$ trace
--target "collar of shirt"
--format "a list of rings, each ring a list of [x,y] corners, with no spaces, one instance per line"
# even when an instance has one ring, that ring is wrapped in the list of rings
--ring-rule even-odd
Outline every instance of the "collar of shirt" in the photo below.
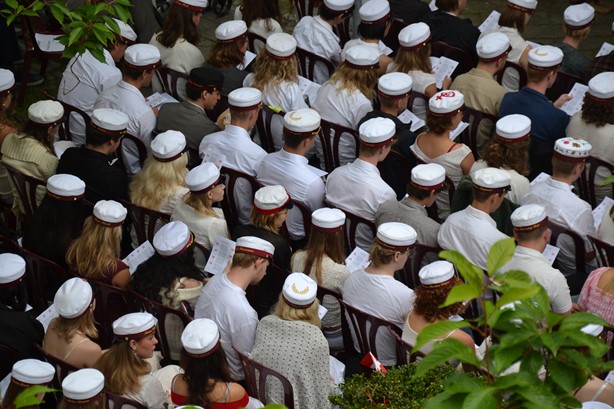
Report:
[[[145,98],[138,88],[137,88],[131,84],[128,83],[122,79],[117,85],[117,86],[137,95],[145,102]]]
[[[546,259],[544,255],[536,250],[526,247],[518,245],[515,251],[517,255],[529,257],[531,258],[538,259],[550,265],[550,262]]]
[[[308,159],[304,156],[289,152],[282,148],[278,153],[279,157],[295,163],[299,165],[304,166],[308,164]]]
[[[245,290],[233,283],[232,283],[228,277],[228,273],[223,273],[221,280],[224,285],[234,289],[234,290],[239,291],[243,294],[246,294]]]
[[[566,183],[554,180],[550,177],[544,181],[546,184],[553,188],[571,192],[573,187],[570,185]]]
[[[493,75],[489,74],[490,73],[484,71],[477,68],[472,68],[468,73],[468,74],[479,77],[486,78],[493,80],[495,80],[494,79]]]
[[[376,166],[359,158],[355,158],[357,159],[352,163],[353,166],[358,167],[358,168],[367,172],[377,174],[378,176],[380,175],[379,171]]]
[[[468,216],[474,217],[488,222],[492,227],[496,228],[496,222],[486,213],[470,205],[466,207],[465,212]]]
[[[188,106],[192,106],[195,107],[204,113],[205,113],[205,110],[200,106],[194,103],[189,100],[186,99],[185,102],[186,102]]]
[[[545,95],[535,90],[528,87],[529,86],[524,86],[519,92],[528,96],[532,98],[540,99],[548,103],[548,104],[552,104]]]
[[[243,137],[247,138],[251,141],[252,141],[250,136],[248,132],[244,128],[234,125],[229,125],[221,132],[223,132],[239,137]]]
[[[421,210],[423,210],[426,215],[427,212],[425,206],[422,205],[418,203],[407,195],[399,202],[402,204],[410,208]]]

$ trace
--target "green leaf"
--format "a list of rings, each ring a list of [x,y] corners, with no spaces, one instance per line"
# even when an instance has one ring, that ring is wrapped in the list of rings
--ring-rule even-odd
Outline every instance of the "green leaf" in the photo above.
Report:
[[[76,28],[70,32],[68,42],[68,46],[72,45],[78,41],[80,42],[82,34],[83,34],[83,27],[78,27]]]
[[[441,321],[430,324],[421,330],[418,335],[417,340],[412,352],[416,352],[427,343],[460,328],[465,328],[470,327],[470,323],[464,320],[459,321]]]
[[[601,186],[603,186],[614,183],[614,175],[611,176],[606,178],[601,184]]]
[[[104,23],[96,23],[93,27],[93,32],[95,36],[100,43],[104,45],[106,45],[109,39],[108,36],[110,36],[109,30]]]
[[[515,345],[511,347],[503,349],[496,346],[491,347],[491,371],[494,375],[498,375],[509,368],[515,363],[520,360],[525,350],[525,348],[521,345]]]
[[[579,329],[589,324],[594,324],[598,325],[607,326],[608,324],[603,318],[597,315],[592,313],[582,312],[578,312],[563,318],[560,324],[560,330],[570,330]]]
[[[439,257],[449,261],[454,264],[466,283],[470,285],[480,286],[481,287],[484,275],[482,270],[472,264],[459,252],[451,250],[444,250],[439,253]]]
[[[128,0],[115,0],[115,3],[120,6],[127,7],[127,8],[132,7],[132,5],[130,1]]]
[[[13,9],[17,9],[18,5],[18,4],[17,0],[6,0],[5,3],[8,6]]]
[[[38,2],[34,2],[32,6],[32,10],[33,10],[37,12],[44,8],[44,3],[42,2],[36,1]]]
[[[7,26],[10,26],[13,22],[17,16],[15,15],[11,15],[7,17],[7,23],[6,21]]]
[[[131,18],[131,14],[129,10],[125,8],[121,7],[115,7],[115,9],[120,20],[121,20],[124,22],[128,22]]]
[[[471,300],[480,297],[481,292],[480,289],[468,284],[460,284],[455,286],[454,286],[448,295],[445,302],[439,307],[441,308],[446,307],[457,303]]]
[[[563,390],[567,392],[571,392],[575,387],[575,383],[574,368],[562,362],[555,360],[550,360],[547,365],[549,379],[550,378]]]
[[[43,394],[49,392],[54,392],[57,390],[55,389],[44,386],[39,385],[35,385],[27,388],[20,393],[15,397],[14,404],[15,408],[27,407],[32,406],[38,406],[42,401],[38,397],[39,394]]]
[[[527,288],[520,288],[514,287],[503,293],[496,303],[496,308],[500,308],[505,305],[518,301],[533,297],[539,290],[538,284]]]
[[[443,408],[450,409],[462,409],[463,405],[464,395],[458,394],[451,394],[444,392],[430,399],[423,404],[423,409],[439,409]]]
[[[449,338],[435,344],[433,350],[421,360],[417,367],[415,377],[420,377],[425,375],[428,371],[453,359],[478,367],[479,367],[479,363],[475,354],[475,350],[465,345],[456,339]]]
[[[515,242],[513,238],[505,238],[507,239],[500,240],[494,243],[489,252],[487,260],[487,271],[490,277],[494,274],[502,267],[511,260],[515,250]]]
[[[55,20],[61,24],[64,22],[64,18],[65,14],[62,11],[60,7],[58,2],[56,2],[52,4],[49,8]]]
[[[500,286],[522,287],[523,288],[531,286],[533,284],[533,280],[526,272],[519,270],[508,270],[507,272],[501,273],[496,274],[493,278],[496,283]]]
[[[544,359],[541,354],[537,351],[532,351],[524,355],[521,361],[520,370],[526,372],[527,372],[533,376],[537,377],[539,371],[544,363]]]
[[[476,390],[469,394],[465,399],[462,408],[465,409],[497,409],[497,401],[495,397],[495,391],[493,388],[483,387]]]

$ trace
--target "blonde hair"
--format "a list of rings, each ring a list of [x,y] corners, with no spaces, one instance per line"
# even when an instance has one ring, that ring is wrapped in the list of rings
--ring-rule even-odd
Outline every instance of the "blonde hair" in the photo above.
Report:
[[[583,40],[587,38],[591,30],[592,24],[586,27],[582,28],[577,28],[569,26],[565,24],[564,23],[564,27],[565,35],[568,36],[581,40]]]
[[[87,278],[102,279],[106,278],[108,273],[115,270],[116,262],[120,255],[120,247],[122,235],[122,226],[112,227],[107,227],[95,222],[91,216],[86,219],[81,236],[73,241],[69,246],[66,255],[66,260],[68,265],[71,270],[80,275]]]
[[[97,362],[95,367],[102,372],[105,378],[105,390],[110,393],[122,395],[130,393],[139,393],[141,386],[138,378],[151,372],[151,367],[149,363],[137,356],[130,346],[127,340],[113,344],[101,357]]]
[[[274,314],[280,318],[287,321],[303,321],[312,324],[321,329],[321,322],[318,314],[319,302],[317,298],[314,301],[309,307],[301,309],[290,306],[285,300],[282,293],[280,294],[278,302],[275,307]]]
[[[212,203],[208,195],[208,192],[200,193],[188,192],[183,199],[186,204],[191,207],[197,212],[202,214],[206,216],[218,217],[217,213],[213,210]]]
[[[274,233],[279,234],[280,228],[275,226],[275,221],[279,213],[278,212],[271,214],[267,214],[267,215],[259,213],[252,208],[250,214],[250,223],[255,226],[268,230]]]
[[[369,253],[369,259],[372,266],[376,268],[385,265],[389,264],[393,261],[394,257],[398,250],[386,248],[379,244],[377,240],[374,241],[370,248]]]
[[[88,311],[79,317],[71,319],[60,316],[55,319],[52,327],[51,328],[57,335],[63,338],[69,344],[74,336],[78,331],[89,338],[98,338],[98,332],[94,320],[94,316],[92,308],[88,306]]]
[[[367,98],[372,101],[375,99],[376,93],[375,87],[377,82],[377,70],[372,69],[366,70],[358,69],[354,69],[344,62],[339,67],[330,77],[330,83],[335,86],[336,90],[340,93],[343,89],[347,89],[350,95],[355,91],[360,91]]]
[[[427,73],[432,73],[432,65],[429,58],[431,53],[431,44],[426,44],[425,46],[417,50],[410,50],[400,47],[395,57],[394,62],[391,66],[391,72],[401,72],[406,73],[417,70]]]
[[[262,258],[262,257],[252,254],[243,253],[239,252],[235,252],[232,259],[232,267],[248,268],[253,263]]]
[[[256,67],[254,79],[252,87],[259,89],[263,92],[267,89],[278,87],[281,83],[286,82],[298,84],[298,71],[296,58],[293,54],[292,58],[282,60],[273,58],[265,51],[259,54],[256,61]]]
[[[151,209],[158,210],[162,202],[165,198],[174,194],[178,188],[185,185],[185,178],[188,172],[187,166],[188,162],[188,155],[185,153],[178,158],[169,162],[160,162],[151,155],[147,158],[141,171],[136,174],[130,184],[130,197],[133,203],[139,206]]]

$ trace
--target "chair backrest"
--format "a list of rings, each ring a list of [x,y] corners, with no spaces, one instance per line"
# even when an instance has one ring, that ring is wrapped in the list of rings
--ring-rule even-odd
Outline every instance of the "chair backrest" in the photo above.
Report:
[[[585,271],[585,248],[583,239],[578,233],[563,226],[549,219],[548,222],[548,227],[550,231],[550,235],[549,244],[555,246],[557,245],[557,241],[560,235],[567,235],[573,240],[575,249],[575,259],[576,271],[582,272]]]
[[[551,101],[556,101],[562,94],[569,93],[573,87],[575,83],[585,84],[585,82],[579,77],[563,72],[559,70],[557,73],[557,77],[554,83],[551,87],[547,89],[545,94],[547,98]]]
[[[72,135],[70,131],[70,126],[71,118],[74,118],[72,114],[81,117],[86,126],[91,122],[91,118],[86,112],[79,108],[75,106],[60,100],[55,97],[49,93],[45,91],[45,96],[49,99],[59,102],[63,106],[64,112],[64,116],[61,123],[59,128],[58,133],[60,140],[72,140]]]
[[[312,81],[315,81],[315,67],[318,62],[326,68],[328,72],[328,77],[330,77],[335,70],[335,66],[333,62],[323,57],[298,47],[296,49],[296,53],[298,61],[298,70],[300,75]],[[311,101],[312,103],[315,101]]]
[[[350,18],[345,18],[341,23],[333,26],[334,33],[339,37],[340,41],[340,45],[343,50],[346,43],[350,40],[352,36],[350,32]]]
[[[23,204],[24,216],[26,220],[33,215],[38,207],[37,198],[37,188],[41,186],[46,189],[46,181],[26,175],[15,169],[5,164],[4,165],[9,175],[12,186],[16,191],[20,201]]]
[[[105,391],[106,401],[107,402],[106,407],[109,409],[146,409],[148,407],[138,402],[123,396],[110,393]]]
[[[291,199],[293,200],[293,204],[300,212],[302,216],[303,221],[303,225],[305,233],[305,243],[307,243],[309,239],[311,230],[312,222],[311,217],[312,219],[312,213],[308,206],[304,203],[297,200]]]
[[[420,284],[419,275],[418,276],[420,270],[423,265],[424,259],[428,254],[438,258],[438,254],[442,250],[439,246],[435,247],[419,243],[417,243],[411,253],[411,257],[407,261],[400,274],[401,281],[410,288],[413,289]]]
[[[496,74],[495,78],[498,83],[502,84],[504,73],[508,70],[514,70],[518,73],[519,79],[519,89],[523,87],[527,84],[527,72],[523,67],[516,63],[510,62],[512,61],[507,60],[505,64],[503,69]]]
[[[178,86],[184,86],[189,76],[187,74],[177,71],[173,70],[166,66],[161,66],[156,71],[156,75],[161,84],[164,91],[176,99],[180,99],[178,91]],[[181,79],[183,81],[178,81]]]
[[[391,150],[387,156],[383,161],[379,162],[377,166],[381,177],[384,181],[388,181],[396,177],[401,177],[403,186],[407,186],[407,185],[411,179],[411,171],[414,166],[410,160],[402,154],[395,150]],[[393,170],[399,170],[401,171],[400,175],[392,175]],[[390,163],[395,164],[390,166],[386,165]]]
[[[126,141],[130,141],[132,143],[136,146],[138,153],[138,158],[140,167],[142,168],[147,157],[147,149],[144,143],[137,137],[133,135],[127,133],[120,139],[120,143],[118,147],[115,152],[118,159],[118,163],[121,169],[125,171],[128,167],[125,161],[123,148]]]
[[[583,173],[579,181],[580,189],[580,196],[594,208],[599,205],[595,187],[596,172],[601,167],[607,168],[610,172],[614,172],[614,164],[612,164],[603,160],[593,156],[589,156]],[[610,197],[614,197],[614,184],[609,185],[610,191],[608,195]]]
[[[315,7],[318,2],[317,0],[293,0],[294,5],[296,9],[298,17],[298,20],[302,19],[305,15],[313,16],[315,11]]]
[[[148,240],[152,243],[155,234],[160,227],[170,222],[170,214],[165,213],[139,206],[127,201],[122,200],[121,203],[128,209],[129,216],[136,233],[138,242],[139,245]]]
[[[325,170],[330,173],[336,168],[340,166],[340,156],[339,147],[342,136],[354,138],[356,148],[356,152],[355,156],[358,157],[359,151],[359,136],[357,131],[322,119],[321,122],[321,131],[318,136],[320,140],[322,148],[325,164]]]
[[[452,79],[456,78],[457,76],[465,73],[475,66],[477,62],[468,52],[460,48],[448,44],[440,41],[431,42],[431,56],[440,57],[444,56],[459,63],[452,75]]]
[[[412,353],[413,346],[408,343],[402,339],[398,332],[389,327],[388,330],[391,335],[395,341],[397,360],[397,365],[406,365],[410,363],[416,362],[425,356],[423,353],[418,351],[414,353]]]
[[[408,25],[400,18],[393,18],[391,24],[390,28],[386,36],[382,40],[389,48],[395,51],[399,49],[400,45],[398,38],[400,31]]]
[[[250,30],[249,29],[247,33],[248,43],[248,49],[254,53],[258,54],[258,51],[266,45],[266,38],[263,37],[258,34],[255,33]]]
[[[327,296],[333,297],[338,302],[340,307],[341,321],[341,326],[343,341],[343,348],[346,356],[352,355],[356,355],[353,343],[350,329],[348,324],[344,306],[341,302],[342,298],[342,294],[334,290],[318,285],[317,293],[317,297],[321,305],[322,305],[324,297]]]
[[[467,145],[471,149],[476,161],[479,157],[478,148],[478,138],[480,131],[480,127],[483,121],[487,121],[492,124],[491,135],[495,128],[495,124],[497,120],[496,116],[471,108],[466,106],[463,112],[463,121],[469,123],[469,126],[462,132],[458,141]]]
[[[235,227],[239,225],[239,204],[235,195],[235,185],[238,179],[245,179],[251,186],[252,191],[251,193],[252,201],[256,192],[262,185],[252,176],[236,170],[225,167],[221,167],[220,173],[225,176],[225,185],[226,185],[224,198],[222,202],[222,208],[230,231],[233,231]]]
[[[408,99],[408,104],[407,106],[409,110],[411,110],[417,100],[422,100],[424,104],[425,107],[428,107],[429,98],[426,95],[414,90],[411,90]]]
[[[596,256],[600,266],[605,266],[609,267],[614,266],[614,246],[595,237],[589,235],[588,237],[596,251]]]
[[[51,365],[55,368],[55,375],[51,383],[52,387],[58,391],[53,392],[57,402],[60,402],[62,397],[62,382],[69,374],[78,370],[79,369],[69,364],[63,360],[52,355],[47,353],[40,345],[33,343],[33,347],[37,350],[40,355],[42,359]]]
[[[270,403],[279,403],[277,402],[267,402],[266,395],[266,382],[268,377],[272,377],[278,380],[281,384],[283,388],[284,398],[283,404],[290,409],[294,409],[294,396],[293,387],[289,380],[282,374],[254,360],[250,357],[233,347],[236,353],[239,355],[245,376],[248,395],[258,399],[265,404]]]
[[[282,121],[285,114],[283,111],[276,112],[265,104],[260,111],[256,124],[261,147],[268,153],[271,153],[276,151],[274,142],[273,129],[272,125],[273,119],[276,115],[279,116]]]

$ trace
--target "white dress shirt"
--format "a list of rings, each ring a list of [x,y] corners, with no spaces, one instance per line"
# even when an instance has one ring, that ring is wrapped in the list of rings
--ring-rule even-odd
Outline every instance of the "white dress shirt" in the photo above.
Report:
[[[322,57],[332,62],[337,66],[341,61],[341,54],[340,39],[334,32],[332,26],[325,21],[319,16],[304,16],[294,28],[293,35],[297,42],[298,47]],[[321,64],[317,63],[314,68],[314,83],[322,84],[328,80],[329,76],[326,67]]]

